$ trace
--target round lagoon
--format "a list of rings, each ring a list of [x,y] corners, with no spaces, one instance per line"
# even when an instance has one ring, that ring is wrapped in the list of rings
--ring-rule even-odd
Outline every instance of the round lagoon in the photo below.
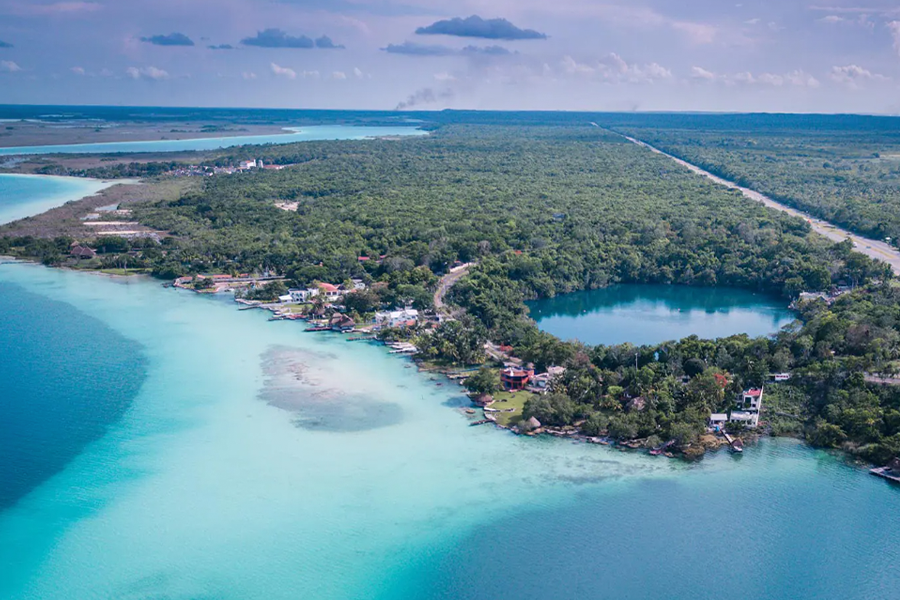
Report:
[[[900,490],[837,458],[789,440],[766,440],[738,457],[720,451],[695,464],[556,439],[531,439],[468,424],[461,388],[417,371],[379,345],[346,341],[345,335],[305,333],[300,323],[269,322],[264,311],[238,311],[233,302],[164,288],[149,279],[104,277],[27,265],[0,264],[0,305],[7,313],[6,371],[0,371],[0,446],[13,443],[0,482],[11,501],[0,507],[0,599],[207,598],[226,600],[498,600],[560,598],[668,598],[675,600],[733,599],[892,598],[900,587],[897,508]]]
[[[628,342],[638,345],[651,344],[680,339],[692,335],[710,339],[744,333],[752,337],[774,333],[794,319],[794,315],[780,298],[733,288],[710,288],[664,285],[621,284],[600,289],[576,292],[551,298],[527,302],[531,317],[535,319],[539,328],[565,340],[574,339],[590,344],[618,344]]]

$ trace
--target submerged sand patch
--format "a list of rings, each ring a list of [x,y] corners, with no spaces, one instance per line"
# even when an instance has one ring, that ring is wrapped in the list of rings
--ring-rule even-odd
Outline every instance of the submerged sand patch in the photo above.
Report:
[[[294,424],[304,429],[339,432],[365,431],[397,424],[404,420],[401,405],[378,398],[373,394],[365,394],[343,388],[341,378],[326,366],[337,358],[332,355],[284,346],[272,346],[261,356],[262,368],[265,377],[263,386],[259,393],[259,398],[271,405],[295,414]]]

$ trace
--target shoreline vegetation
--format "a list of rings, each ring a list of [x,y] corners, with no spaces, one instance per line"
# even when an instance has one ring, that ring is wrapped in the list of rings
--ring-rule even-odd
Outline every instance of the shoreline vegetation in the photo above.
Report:
[[[543,433],[695,458],[723,443],[709,432],[710,415],[737,411],[744,390],[766,386],[761,428],[754,431],[730,422],[725,431],[748,441],[762,434],[793,435],[819,447],[836,448],[881,466],[900,453],[900,388],[886,384],[897,371],[900,358],[900,288],[889,267],[853,251],[852,242],[833,243],[811,232],[809,224],[727,191],[643,148],[584,123],[534,122],[538,117],[450,115],[419,139],[311,142],[275,146],[230,148],[206,154],[201,166],[215,167],[253,160],[282,167],[203,177],[179,177],[161,163],[134,163],[84,170],[86,175],[146,176],[148,193],[123,201],[129,208],[98,218],[109,225],[87,226],[80,220],[89,205],[77,203],[59,214],[0,227],[0,253],[35,258],[44,264],[119,273],[135,270],[206,293],[227,280],[239,283],[241,300],[279,306],[280,318],[311,317],[320,330],[342,330],[369,338],[375,331],[356,324],[381,322],[377,336],[395,345],[398,355],[413,345],[420,370],[438,371],[467,386],[488,421],[527,434]],[[537,329],[523,301],[618,283],[651,283],[708,287],[731,286],[775,294],[796,305],[799,320],[770,337],[689,338],[650,345],[593,346],[560,340]],[[500,369],[528,370],[548,376],[539,392],[502,392]],[[441,283],[454,267],[477,262],[446,291]],[[772,384],[772,374],[790,374],[789,379]],[[108,235],[90,234],[89,226],[108,231]]]

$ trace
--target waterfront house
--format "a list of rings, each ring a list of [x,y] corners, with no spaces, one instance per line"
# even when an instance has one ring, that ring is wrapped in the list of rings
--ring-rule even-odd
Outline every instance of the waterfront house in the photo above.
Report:
[[[709,420],[709,428],[715,431],[723,430],[728,420],[728,415],[725,413],[711,413]]]
[[[355,323],[353,319],[346,315],[339,313],[334,313],[330,321],[331,330],[342,332],[347,332],[352,331],[355,327]]]
[[[285,294],[287,295],[282,295],[278,297],[278,301],[281,303],[288,303],[292,302],[292,295],[290,294]]]
[[[557,366],[550,366],[546,373],[535,374],[530,380],[528,390],[537,393],[542,393],[548,391],[550,385],[554,377],[558,376],[565,372],[565,367]]]
[[[535,376],[533,369],[522,368],[511,365],[503,369],[500,373],[501,384],[504,390],[511,391],[516,391],[523,390],[528,386],[530,379]]]
[[[337,301],[345,294],[338,286],[328,283],[318,283],[317,286],[321,294],[329,301]]]
[[[749,428],[755,428],[758,424],[759,412],[743,411],[732,411],[729,418],[729,422],[734,423],[740,423]]]
[[[410,327],[415,326],[419,318],[419,314],[418,310],[407,308],[390,311],[377,312],[375,316],[376,325],[380,328],[388,327],[386,328]]]
[[[307,288],[305,289],[291,289],[287,291],[291,297],[291,301],[295,303],[306,303],[313,297],[317,296],[319,293],[319,288]]]
[[[73,257],[80,260],[86,260],[95,258],[97,254],[96,251],[86,246],[76,245],[71,248],[70,255]]]
[[[738,408],[744,410],[757,412],[761,409],[763,392],[763,388],[752,388],[743,392],[738,403]]]

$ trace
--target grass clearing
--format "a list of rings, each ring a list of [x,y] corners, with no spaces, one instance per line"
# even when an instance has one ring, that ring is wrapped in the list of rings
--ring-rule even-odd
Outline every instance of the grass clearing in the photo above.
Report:
[[[522,418],[522,414],[525,402],[535,395],[526,391],[520,391],[518,392],[500,392],[493,394],[494,402],[490,407],[499,410],[514,408],[514,412],[502,412],[490,413],[496,417],[498,425],[511,426],[517,424]]]

